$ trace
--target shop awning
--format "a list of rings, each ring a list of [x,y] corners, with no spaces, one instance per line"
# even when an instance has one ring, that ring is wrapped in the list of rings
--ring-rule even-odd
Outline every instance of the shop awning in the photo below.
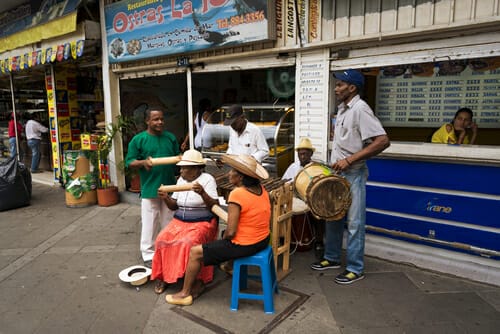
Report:
[[[0,53],[38,42],[73,32],[77,29],[77,10],[65,16],[51,21],[44,24],[33,27],[2,38],[0,38]]]

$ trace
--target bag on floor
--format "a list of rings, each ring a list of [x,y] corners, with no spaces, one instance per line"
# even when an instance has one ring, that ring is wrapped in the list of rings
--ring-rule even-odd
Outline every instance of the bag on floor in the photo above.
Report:
[[[0,211],[22,207],[30,204],[32,185],[31,174],[24,164],[18,162],[17,157],[12,157],[0,162]]]

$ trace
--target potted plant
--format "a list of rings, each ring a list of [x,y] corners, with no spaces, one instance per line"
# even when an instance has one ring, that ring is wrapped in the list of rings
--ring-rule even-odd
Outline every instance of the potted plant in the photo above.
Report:
[[[122,160],[118,165],[118,169],[124,173],[126,180],[127,190],[134,193],[140,193],[141,189],[140,177],[139,172],[137,169],[127,168],[125,165],[125,160]]]
[[[117,204],[119,201],[118,187],[111,182],[109,172],[109,154],[112,148],[114,139],[117,134],[121,132],[126,123],[122,117],[118,116],[116,123],[103,124],[97,127],[103,128],[100,132],[97,139],[97,148],[95,151],[95,163],[97,175],[97,200],[99,206],[109,206]]]

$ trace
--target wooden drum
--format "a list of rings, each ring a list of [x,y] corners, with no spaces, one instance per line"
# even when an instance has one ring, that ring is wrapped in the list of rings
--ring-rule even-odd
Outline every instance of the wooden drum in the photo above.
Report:
[[[300,252],[304,251],[308,251],[312,248],[312,244],[314,240],[313,234],[313,230],[308,216],[309,209],[305,203],[300,199],[293,197],[293,204],[292,211],[293,213],[292,220],[291,243],[296,250]]]
[[[297,175],[294,181],[294,188],[297,196],[307,204],[314,217],[318,219],[323,219],[327,221],[334,221],[339,220],[345,216],[349,208],[351,203],[350,184],[346,179],[336,174],[327,166],[313,162],[304,167]]]

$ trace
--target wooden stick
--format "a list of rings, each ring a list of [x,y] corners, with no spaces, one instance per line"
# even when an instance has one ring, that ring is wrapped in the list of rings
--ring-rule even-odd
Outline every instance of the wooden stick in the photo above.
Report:
[[[180,185],[161,185],[159,188],[160,191],[167,192],[173,192],[188,191],[192,190],[193,186],[193,183],[186,183],[188,184]]]
[[[178,163],[181,159],[181,157],[179,156],[172,156],[170,157],[153,158],[149,158],[151,161],[153,166],[170,164],[174,164]]]
[[[226,222],[227,222],[228,217],[228,213],[218,205],[213,205],[211,209],[211,211],[215,214],[220,218]]]

